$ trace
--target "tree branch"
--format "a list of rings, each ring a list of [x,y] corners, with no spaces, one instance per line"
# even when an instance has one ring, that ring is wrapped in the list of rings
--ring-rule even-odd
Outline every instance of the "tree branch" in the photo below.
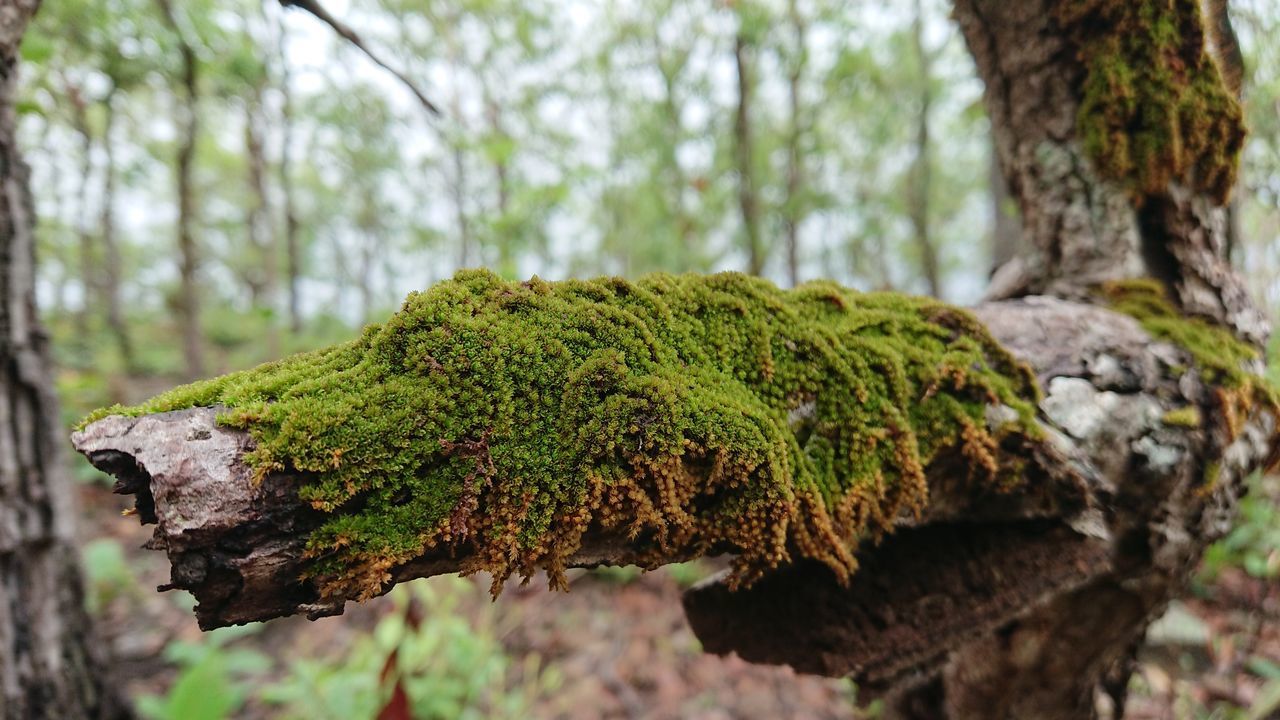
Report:
[[[419,87],[402,72],[392,67],[367,46],[355,30],[334,16],[316,0],[280,0],[281,5],[287,8],[294,7],[305,11],[330,27],[333,31],[358,49],[374,63],[397,78],[433,116],[441,116],[439,109]]]

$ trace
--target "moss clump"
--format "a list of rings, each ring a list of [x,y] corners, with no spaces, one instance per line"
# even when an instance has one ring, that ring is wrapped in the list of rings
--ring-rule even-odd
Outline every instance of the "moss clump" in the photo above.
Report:
[[[1222,78],[1218,68],[1206,51],[1204,27],[1199,0],[1070,0],[1059,5],[1059,20],[1075,37],[1085,71],[1077,125],[1085,148],[1104,176],[1125,183],[1137,195],[1161,194],[1172,180],[1180,180],[1224,203],[1235,181],[1239,156],[1245,137],[1242,108]]]
[[[1133,316],[1152,337],[1180,346],[1191,356],[1205,381],[1214,386],[1217,409],[1221,414],[1229,439],[1235,437],[1250,412],[1259,407],[1269,409],[1276,417],[1280,417],[1280,394],[1268,379],[1253,370],[1263,356],[1257,348],[1239,339],[1228,329],[1202,319],[1183,316],[1167,297],[1162,283],[1156,279],[1143,278],[1106,283],[1102,288],[1113,310]],[[1169,424],[1169,417],[1182,411],[1176,410],[1165,415],[1165,422]]]
[[[1169,426],[1187,428],[1197,428],[1201,426],[1202,420],[1200,412],[1198,408],[1194,406],[1186,406],[1186,407],[1170,410],[1164,413],[1162,417],[1162,423]]]
[[[349,343],[172,390],[138,407],[104,409],[90,418],[222,405],[221,423],[250,432],[257,446],[246,459],[260,475],[287,470],[307,473],[301,497],[330,517],[309,539],[310,574],[325,594],[371,594],[387,580],[389,569],[434,547],[469,558],[464,571],[489,570],[496,580],[545,568],[554,585],[561,582],[564,561],[589,527],[626,531],[641,551],[640,564],[658,565],[680,554],[725,550],[738,554],[735,577],[743,582],[796,555],[823,560],[845,578],[855,567],[852,549],[860,538],[887,531],[902,510],[919,511],[928,498],[923,469],[942,453],[968,460],[974,482],[1007,483],[994,457],[1001,440],[1035,435],[1036,381],[966,313],[931,300],[886,293],[860,294],[829,283],[810,283],[789,292],[741,274],[651,276],[634,283],[621,280],[507,283],[487,271],[465,271],[423,293],[410,294],[398,314]],[[988,430],[985,410],[994,403],[1016,409],[1019,420]]]

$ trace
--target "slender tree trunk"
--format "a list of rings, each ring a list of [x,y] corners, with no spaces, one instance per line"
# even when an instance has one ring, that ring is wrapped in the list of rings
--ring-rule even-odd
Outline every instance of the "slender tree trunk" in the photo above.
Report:
[[[252,96],[245,104],[245,141],[248,158],[248,180],[253,198],[247,223],[251,243],[260,262],[261,270],[254,299],[254,305],[268,308],[271,313],[267,324],[265,343],[268,356],[274,359],[280,356],[280,337],[275,315],[278,303],[278,253],[277,240],[270,214],[270,205],[266,183],[267,165],[263,141],[261,87],[254,87]]]
[[[76,199],[77,215],[75,222],[78,241],[80,280],[82,294],[81,303],[76,314],[76,343],[78,362],[88,365],[92,344],[92,317],[98,294],[93,232],[91,227],[89,193],[92,170],[93,139],[88,120],[87,102],[80,87],[67,80],[65,90],[72,107],[73,126],[81,141],[81,161],[79,185]]]
[[[679,162],[677,148],[684,135],[680,104],[677,95],[677,76],[680,70],[669,67],[664,58],[662,42],[655,29],[652,38],[655,61],[663,80],[664,93],[662,102],[668,135],[663,146],[662,155],[663,170],[670,194],[669,207],[680,242],[677,260],[681,266],[689,266],[700,253],[700,240],[697,236],[697,222],[687,205],[685,193],[689,183]]]
[[[918,114],[916,120],[915,153],[909,186],[909,215],[913,229],[913,238],[930,295],[941,298],[942,294],[938,250],[930,232],[930,195],[932,188],[932,171],[930,115],[932,102],[931,73],[931,55],[925,46],[923,10],[921,0],[915,0],[914,9],[915,15],[912,26],[912,39],[918,65],[919,77]]]
[[[187,376],[194,379],[205,375],[205,367],[200,307],[199,268],[199,250],[194,233],[195,209],[193,166],[199,130],[198,59],[194,49],[178,23],[170,0],[156,0],[169,27],[176,36],[181,57],[181,96],[178,114],[179,140],[176,187],[179,207],[178,236],[180,288],[177,306],[180,321]]]
[[[1007,182],[1001,169],[995,150],[993,141],[989,162],[989,190],[991,199],[992,233],[991,247],[992,257],[991,271],[992,276],[1003,266],[1021,255],[1023,251],[1021,236],[1021,224],[1016,204],[1010,195]]]
[[[106,677],[85,605],[74,542],[72,497],[63,463],[60,421],[52,388],[45,334],[36,316],[34,284],[34,207],[28,184],[30,173],[16,145],[14,95],[18,79],[18,50],[25,28],[39,3],[31,0],[0,1],[0,167],[0,339],[0,719],[119,717],[123,715]]]
[[[805,21],[798,11],[796,0],[788,0],[788,15],[795,37],[795,57],[788,74],[789,129],[787,143],[786,195],[783,215],[786,248],[788,281],[794,287],[800,283],[800,251],[799,228],[802,213],[800,205],[800,193],[805,172],[801,144],[802,135],[800,85],[807,62],[807,29]]]
[[[494,158],[492,162],[496,189],[496,214],[503,226],[496,239],[499,247],[498,270],[500,274],[509,277],[514,276],[518,270],[514,250],[511,228],[507,226],[506,220],[510,207],[510,161],[504,154]],[[486,112],[490,130],[496,138],[508,138],[502,126],[497,103],[488,97],[489,92],[487,88],[483,91],[486,97]]]
[[[105,163],[103,174],[102,204],[100,222],[100,228],[104,259],[102,292],[104,296],[108,326],[114,338],[126,372],[132,372],[136,365],[132,342],[122,306],[121,295],[122,263],[116,232],[115,209],[117,173],[114,135],[117,113],[115,106],[116,89],[114,85],[103,101],[105,114],[104,137]]]
[[[470,266],[472,261],[472,239],[469,219],[465,204],[468,184],[465,157],[462,148],[455,142],[451,150],[454,174],[451,186],[459,245],[458,251],[459,266],[464,268]]]
[[[759,276],[764,270],[765,250],[762,244],[759,216],[759,205],[754,168],[755,151],[751,123],[753,84],[751,61],[752,47],[742,28],[735,36],[734,54],[738,92],[734,126],[735,156],[738,179],[738,197],[744,236],[748,258],[747,273]]]
[[[289,63],[286,55],[287,41],[287,30],[281,18],[278,23],[280,74],[282,144],[279,168],[279,175],[283,198],[285,245],[288,278],[287,283],[289,325],[291,333],[298,334],[302,328],[300,291],[300,280],[302,273],[302,264],[299,235],[300,226],[295,203],[292,156],[294,136],[293,104]]]

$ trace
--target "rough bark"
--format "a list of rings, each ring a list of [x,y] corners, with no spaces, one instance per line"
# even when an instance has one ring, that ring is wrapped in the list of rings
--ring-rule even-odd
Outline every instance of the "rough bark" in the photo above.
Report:
[[[122,715],[106,674],[85,608],[72,526],[71,492],[60,455],[60,429],[44,332],[37,319],[34,303],[34,208],[28,185],[30,173],[16,145],[13,100],[18,77],[18,48],[27,24],[39,5],[36,1],[0,2],[0,719],[118,717]]]
[[[986,85],[985,99],[1001,167],[1021,211],[1028,254],[1003,267],[993,279],[989,298],[1042,294],[1076,298],[1088,297],[1089,289],[1104,281],[1146,275],[1166,281],[1185,311],[1215,319],[1235,328],[1240,335],[1259,343],[1268,333],[1266,320],[1250,300],[1242,282],[1225,260],[1226,228],[1224,213],[1209,199],[1174,181],[1162,192],[1139,202],[1119,183],[1103,179],[1084,149],[1076,127],[1085,68],[1067,29],[1058,24],[1058,0],[1000,3],[993,0],[956,0],[953,11]]]
[[[1153,341],[1132,319],[1086,305],[1041,296],[980,306],[977,313],[994,335],[1035,368],[1047,394],[1040,406],[1048,423],[1072,448],[1067,454],[1090,480],[1090,508],[1057,524],[971,524],[963,532],[934,528],[899,536],[864,556],[865,583],[841,590],[826,573],[792,570],[789,577],[729,595],[718,581],[693,589],[686,598],[686,611],[705,648],[714,652],[736,651],[750,661],[787,663],[806,671],[854,677],[868,689],[889,691],[903,716],[954,718],[1089,718],[1105,673],[1123,659],[1170,597],[1181,588],[1204,546],[1228,530],[1244,476],[1272,456],[1276,418],[1264,413],[1252,416],[1233,441],[1222,437],[1222,427],[1176,428],[1161,421],[1175,407],[1212,405],[1212,393],[1195,375],[1182,372],[1187,359],[1173,346]],[[1223,474],[1212,486],[1205,483],[1205,467],[1221,455]],[[1021,603],[1001,615],[1011,596]],[[994,543],[988,537],[1021,539]]]

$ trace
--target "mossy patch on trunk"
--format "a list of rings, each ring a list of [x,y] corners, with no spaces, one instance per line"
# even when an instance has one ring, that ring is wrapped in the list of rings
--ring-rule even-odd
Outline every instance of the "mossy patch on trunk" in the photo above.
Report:
[[[1280,392],[1262,372],[1263,354],[1259,349],[1235,336],[1231,330],[1202,318],[1189,317],[1181,313],[1169,298],[1164,285],[1151,277],[1109,282],[1101,288],[1112,310],[1134,317],[1152,337],[1174,344],[1190,355],[1203,379],[1212,389],[1210,405],[1203,409],[1224,427],[1226,442],[1234,440],[1250,414],[1257,410],[1265,410],[1280,420]],[[1169,425],[1196,428],[1203,424],[1200,408],[1189,407],[1168,411],[1162,420]],[[1215,481],[1220,468],[1214,463],[1206,467],[1206,482]]]
[[[493,572],[496,587],[511,574],[546,570],[554,586],[562,583],[564,563],[589,529],[629,534],[641,564],[654,566],[702,552],[732,552],[738,582],[799,556],[822,560],[847,579],[859,540],[891,530],[895,518],[926,504],[925,467],[942,453],[958,453],[968,462],[973,482],[1000,486],[1019,479],[996,465],[997,444],[1013,435],[1039,437],[1034,418],[1039,389],[1031,372],[1002,349],[970,314],[934,300],[889,293],[863,294],[822,281],[786,291],[747,275],[653,275],[634,282],[619,279],[507,282],[486,271],[465,271],[427,291],[409,295],[399,313],[348,343],[175,389],[140,406],[107,408],[93,415],[154,413],[196,406],[224,406],[221,423],[249,431],[257,444],[246,460],[261,476],[284,470],[304,473],[303,499],[330,517],[309,539],[310,573],[325,595],[372,595],[390,578],[389,569],[434,548],[467,558],[465,570]],[[1017,413],[987,413],[999,404]]]
[[[1058,20],[1075,38],[1085,70],[1077,125],[1084,147],[1105,177],[1122,182],[1139,196],[1163,193],[1171,181],[1181,181],[1223,204],[1235,182],[1239,157],[1245,137],[1242,108],[1206,50],[1204,22],[1198,0],[1068,0],[1059,5]]]

